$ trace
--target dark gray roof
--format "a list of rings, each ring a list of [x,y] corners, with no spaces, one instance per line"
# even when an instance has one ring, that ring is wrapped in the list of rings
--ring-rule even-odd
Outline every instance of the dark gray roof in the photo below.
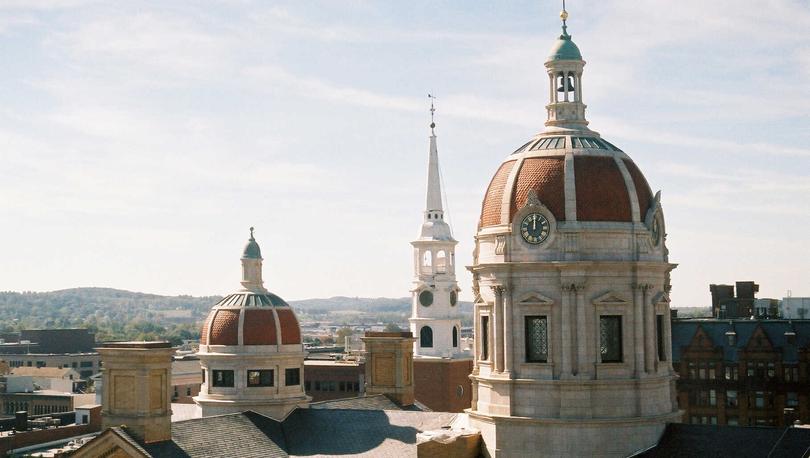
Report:
[[[798,362],[798,349],[810,346],[810,320],[737,320],[697,319],[695,320],[673,320],[672,325],[672,345],[673,361],[680,361],[682,348],[688,346],[700,326],[712,340],[714,345],[723,347],[724,361],[737,362],[739,350],[746,347],[757,326],[761,326],[773,346],[783,354],[783,362]],[[729,345],[726,335],[728,331],[735,331],[737,336],[735,345]],[[786,332],[795,332],[795,340],[792,344],[787,340]]]
[[[457,415],[453,413],[365,410],[297,409],[282,424],[291,456],[321,457],[342,455],[376,457],[395,457],[416,456],[416,434],[423,431],[439,429],[452,423]]]
[[[636,456],[648,458],[689,458],[693,457],[740,458],[756,458],[767,457],[771,458],[804,457],[810,449],[810,429],[800,428],[747,427],[674,424],[668,424],[663,436],[657,446]]]
[[[282,423],[254,412],[207,417],[172,423],[172,441],[142,446],[151,456],[171,458],[202,458],[227,456],[252,457],[271,457],[304,456],[308,457],[343,456],[386,456],[395,457],[416,455],[416,434],[428,430],[440,429],[451,424],[457,416],[452,413],[425,412],[396,410],[305,408],[294,410]]]
[[[172,441],[144,445],[144,447],[153,457],[180,458],[211,458],[228,456],[249,458],[274,457],[288,457],[281,424],[272,419],[253,412],[242,413],[200,418],[172,423]]]

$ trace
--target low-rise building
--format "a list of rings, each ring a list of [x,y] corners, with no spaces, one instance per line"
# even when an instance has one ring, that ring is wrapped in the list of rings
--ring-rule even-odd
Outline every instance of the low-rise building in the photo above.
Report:
[[[360,396],[364,393],[365,373],[365,363],[356,361],[308,359],[304,361],[304,382],[306,394],[311,397],[314,402]]]
[[[193,356],[183,356],[185,357],[173,359],[172,364],[171,380],[172,388],[172,403],[190,404],[194,404],[193,397],[199,394],[202,381],[202,370],[199,359]]]

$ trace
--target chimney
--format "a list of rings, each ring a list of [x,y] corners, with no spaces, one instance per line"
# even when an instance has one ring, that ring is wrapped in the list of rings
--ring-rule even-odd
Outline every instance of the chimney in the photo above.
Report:
[[[23,432],[28,430],[28,415],[27,411],[15,411],[15,417],[14,430],[18,432]]]
[[[158,341],[156,342],[110,342],[97,349],[100,354],[103,365],[102,376],[104,388],[102,398],[102,428],[125,425],[131,435],[144,443],[160,442],[171,439],[171,358],[174,352],[169,342]]]
[[[365,344],[366,350],[366,362],[365,366],[366,390],[366,395],[384,394],[402,407],[414,404],[413,369],[413,344],[415,340],[410,332],[366,332],[362,340]]]

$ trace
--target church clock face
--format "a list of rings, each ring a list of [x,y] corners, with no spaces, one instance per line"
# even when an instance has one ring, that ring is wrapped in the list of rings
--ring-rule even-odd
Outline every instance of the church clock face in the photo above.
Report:
[[[531,244],[540,244],[547,240],[550,232],[550,224],[547,218],[543,215],[539,213],[529,213],[522,221],[520,227],[521,235],[525,241]]]
[[[431,305],[433,302],[433,294],[431,291],[425,290],[420,293],[418,297],[419,301],[421,305],[426,307]]]

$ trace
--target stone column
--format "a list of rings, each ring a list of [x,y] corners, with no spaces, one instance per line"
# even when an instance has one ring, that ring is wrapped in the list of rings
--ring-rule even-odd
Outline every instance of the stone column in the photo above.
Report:
[[[575,286],[576,298],[576,313],[577,317],[576,321],[577,339],[577,374],[581,377],[590,377],[590,369],[592,361],[588,359],[587,345],[588,335],[591,333],[587,327],[585,305],[585,284],[580,284]]]
[[[503,334],[504,356],[504,371],[509,374],[511,374],[513,370],[513,338],[514,336],[512,314],[513,313],[511,292],[511,288],[503,287],[503,293],[502,304],[504,333]]]
[[[644,360],[643,317],[644,285],[636,284],[633,289],[634,291],[634,311],[633,315],[634,351],[635,356],[634,360],[636,377],[639,379],[644,369]]]
[[[474,334],[473,351],[473,375],[478,373],[479,366],[481,339],[482,336],[480,326],[481,317],[480,314],[480,308],[477,299],[477,295],[475,295],[474,311],[473,330]]]
[[[567,103],[569,100],[569,89],[570,91],[569,82],[569,72],[565,72],[563,76],[564,98],[564,99]]]
[[[644,333],[645,337],[645,371],[650,374],[655,372],[656,347],[655,336],[655,318],[654,320],[655,311],[654,306],[651,302],[650,293],[651,295],[651,285],[646,285],[643,292],[644,300],[643,304],[644,314],[644,325],[645,329]]]
[[[571,309],[572,305],[571,297],[572,285],[567,284],[562,286],[562,302],[561,306],[562,318],[560,325],[562,340],[562,350],[561,373],[560,378],[567,378],[571,376],[572,368],[572,352],[573,348],[572,337]]]
[[[495,336],[493,348],[493,364],[496,372],[503,372],[504,368],[503,352],[504,330],[503,324],[504,320],[503,313],[503,298],[504,286],[496,286],[492,288],[495,295],[495,302],[493,308],[495,332]]]

